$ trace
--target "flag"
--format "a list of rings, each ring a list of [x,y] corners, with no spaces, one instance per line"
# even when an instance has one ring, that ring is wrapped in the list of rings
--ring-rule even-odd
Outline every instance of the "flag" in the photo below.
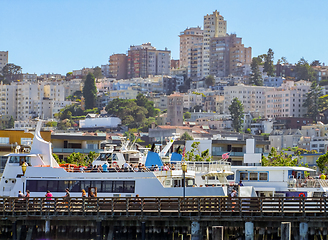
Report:
[[[183,153],[182,155],[184,159],[185,156],[185,153],[186,147],[184,146]]]
[[[222,154],[222,159],[228,159],[229,157],[229,152],[227,153]]]

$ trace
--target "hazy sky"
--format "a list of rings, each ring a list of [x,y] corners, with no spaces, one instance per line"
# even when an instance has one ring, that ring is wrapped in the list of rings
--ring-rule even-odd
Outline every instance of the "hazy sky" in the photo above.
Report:
[[[36,0],[0,0],[0,51],[9,51],[9,62],[21,66],[24,72],[33,73],[58,73],[65,74],[70,71],[80,69],[84,67],[92,67],[108,64],[109,56],[114,53],[126,53],[130,45],[138,45],[149,42],[158,49],[169,48],[173,59],[179,59],[179,33],[188,27],[203,26],[203,16],[218,10],[227,22],[228,33],[235,33],[242,38],[246,47],[252,47],[252,55],[256,56],[267,52],[268,48],[273,48],[275,61],[283,56],[290,62],[295,63],[302,57],[309,61],[318,60],[328,64],[328,17],[327,13],[328,5],[328,0],[250,0],[187,0],[183,1],[175,0],[156,1],[152,0]]]

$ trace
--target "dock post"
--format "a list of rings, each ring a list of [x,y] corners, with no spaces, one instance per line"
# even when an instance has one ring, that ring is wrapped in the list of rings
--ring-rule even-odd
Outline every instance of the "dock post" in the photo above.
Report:
[[[144,240],[146,239],[146,233],[145,235],[146,231],[145,222],[142,222],[141,225],[141,239]]]
[[[49,237],[50,233],[50,220],[46,220],[45,223],[45,236],[48,237]]]
[[[221,240],[225,239],[222,237],[224,236],[223,231],[223,226],[213,226],[212,229],[212,240]]]
[[[17,229],[16,231],[17,227],[17,222],[14,220],[12,223],[12,238],[13,240],[17,240]]]
[[[301,222],[299,226],[299,230],[300,238],[298,239],[303,240],[308,240],[308,223],[305,222]]]
[[[199,222],[195,221],[194,220],[191,224],[191,240],[198,240],[202,239],[200,237],[200,226]]]
[[[245,240],[254,240],[254,226],[253,222],[245,222]]]
[[[102,228],[101,230],[102,226],[102,222],[101,221],[97,221],[97,229],[96,238],[97,240],[101,240],[102,238],[102,234],[101,232]]]
[[[282,222],[281,225],[281,240],[291,240],[291,222]]]

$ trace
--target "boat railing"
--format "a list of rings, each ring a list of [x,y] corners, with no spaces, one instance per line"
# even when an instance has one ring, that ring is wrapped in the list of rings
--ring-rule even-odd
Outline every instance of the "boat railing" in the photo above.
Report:
[[[288,187],[291,188],[320,188],[321,186],[324,187],[323,185],[328,183],[320,181],[322,179],[293,179],[293,180],[288,182]]]
[[[224,161],[220,160],[222,161],[212,161],[208,162],[204,161],[198,161],[192,162],[188,161],[184,162],[187,164],[187,169],[193,171],[200,172],[204,172],[219,171],[226,172],[231,171],[231,166],[230,162]],[[181,167],[182,163],[180,162],[176,162],[175,167],[176,170],[180,170],[182,169]]]

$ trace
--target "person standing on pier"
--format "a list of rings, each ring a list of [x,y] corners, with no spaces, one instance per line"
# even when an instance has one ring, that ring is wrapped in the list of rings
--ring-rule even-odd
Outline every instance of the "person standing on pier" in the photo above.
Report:
[[[46,207],[49,208],[50,206],[50,205],[53,195],[48,189],[46,195],[45,193],[46,201]]]

